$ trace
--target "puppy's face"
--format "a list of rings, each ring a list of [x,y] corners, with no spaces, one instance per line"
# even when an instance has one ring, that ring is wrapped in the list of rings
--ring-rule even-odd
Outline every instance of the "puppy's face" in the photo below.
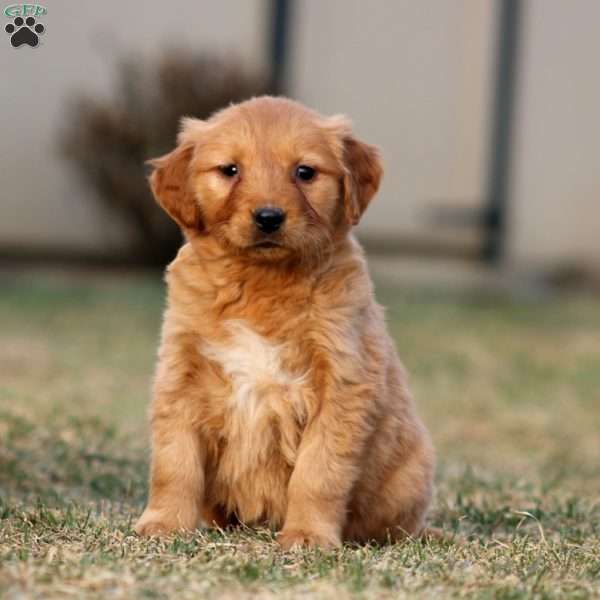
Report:
[[[207,121],[184,118],[178,146],[173,152],[151,162],[155,168],[150,180],[153,193],[161,205],[188,235],[196,233],[212,236],[226,251],[263,260],[279,260],[292,256],[304,258],[321,256],[337,237],[358,221],[378,188],[382,172],[378,150],[352,137],[348,122],[341,117],[324,118],[294,102],[279,98],[262,97],[223,110]]]

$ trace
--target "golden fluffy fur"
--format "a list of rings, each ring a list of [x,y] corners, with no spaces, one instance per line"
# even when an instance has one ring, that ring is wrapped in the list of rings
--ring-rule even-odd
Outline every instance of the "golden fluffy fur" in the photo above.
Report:
[[[195,528],[198,524],[265,523],[279,530],[278,540],[285,549],[297,545],[338,546],[342,540],[382,540],[420,534],[431,497],[433,454],[427,434],[416,413],[403,370],[385,328],[382,310],[375,301],[363,254],[350,233],[378,188],[383,170],[377,149],[356,139],[344,117],[325,118],[288,99],[261,97],[225,109],[206,121],[184,119],[177,149],[155,161],[150,183],[156,199],[180,226],[188,240],[167,270],[168,294],[152,406],[152,459],[149,504],[135,527],[139,534],[150,535]],[[287,213],[283,226],[272,234],[261,233],[253,219],[254,211],[263,206],[278,207]],[[313,167],[316,176],[306,182],[295,171],[300,164]]]

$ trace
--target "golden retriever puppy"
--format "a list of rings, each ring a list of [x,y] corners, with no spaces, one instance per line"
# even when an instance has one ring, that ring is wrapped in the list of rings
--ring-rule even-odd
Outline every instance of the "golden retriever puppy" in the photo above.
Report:
[[[284,549],[299,545],[335,547],[343,541],[383,541],[421,534],[432,491],[433,452],[426,432],[415,411],[404,372],[385,327],[382,309],[375,300],[363,253],[350,233],[379,187],[383,169],[377,149],[355,138],[345,117],[325,118],[287,98],[259,97],[225,109],[206,121],[184,118],[176,149],[154,161],[150,184],[157,201],[182,229],[187,241],[167,270],[168,293],[151,412],[152,436],[151,480],[148,506],[135,527],[140,535],[157,535],[204,525],[265,524],[280,531],[277,538]]]

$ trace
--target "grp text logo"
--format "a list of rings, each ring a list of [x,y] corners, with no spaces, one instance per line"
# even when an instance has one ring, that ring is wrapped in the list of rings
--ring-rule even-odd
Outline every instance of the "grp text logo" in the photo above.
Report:
[[[4,16],[13,20],[5,25],[5,32],[10,35],[10,44],[15,48],[23,46],[38,47],[40,40],[40,35],[46,31],[44,24],[40,23],[37,19],[47,14],[47,8],[43,6],[35,4],[13,4],[5,7],[4,11]]]

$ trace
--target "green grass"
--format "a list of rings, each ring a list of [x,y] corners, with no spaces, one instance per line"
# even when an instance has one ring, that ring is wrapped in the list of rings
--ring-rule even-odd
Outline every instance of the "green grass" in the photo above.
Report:
[[[143,507],[146,490],[147,450],[146,408],[164,293],[159,279],[131,275],[109,278],[24,277],[0,280],[0,597],[173,598],[231,597],[376,598],[583,598],[600,597],[600,300],[580,297],[558,298],[541,303],[516,303],[506,299],[452,295],[432,289],[402,291],[380,288],[380,299],[387,305],[390,326],[409,371],[422,414],[433,435],[438,453],[437,493],[430,520],[461,542],[412,542],[381,547],[346,547],[329,555],[316,551],[280,552],[271,533],[264,530],[206,531],[160,540],[139,540],[130,528]]]

